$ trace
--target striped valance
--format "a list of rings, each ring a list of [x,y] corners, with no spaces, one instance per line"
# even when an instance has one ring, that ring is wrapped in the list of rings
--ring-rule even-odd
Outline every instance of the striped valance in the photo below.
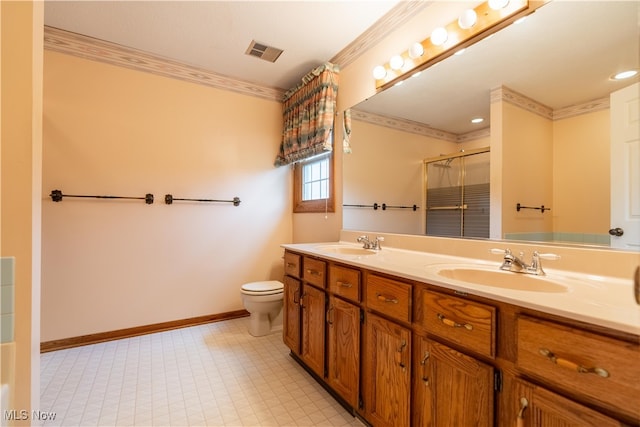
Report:
[[[301,83],[285,93],[283,111],[283,135],[280,151],[275,161],[275,166],[281,166],[305,159],[323,152],[332,151],[332,133],[337,95],[339,66],[329,63],[325,63],[304,76]]]

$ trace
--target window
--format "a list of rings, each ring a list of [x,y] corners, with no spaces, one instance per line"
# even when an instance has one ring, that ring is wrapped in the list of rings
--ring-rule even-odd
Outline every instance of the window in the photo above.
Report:
[[[318,156],[296,163],[294,167],[294,212],[298,213],[305,212],[334,212],[333,181],[333,156],[329,153]]]

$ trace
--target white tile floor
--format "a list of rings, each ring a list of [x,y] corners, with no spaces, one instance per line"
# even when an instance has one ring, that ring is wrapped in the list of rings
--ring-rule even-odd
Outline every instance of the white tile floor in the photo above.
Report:
[[[41,355],[41,411],[56,412],[56,419],[41,423],[46,426],[327,426],[364,426],[361,422],[346,411],[290,357],[279,333],[257,338],[249,335],[246,328],[247,318],[237,319],[47,353]]]

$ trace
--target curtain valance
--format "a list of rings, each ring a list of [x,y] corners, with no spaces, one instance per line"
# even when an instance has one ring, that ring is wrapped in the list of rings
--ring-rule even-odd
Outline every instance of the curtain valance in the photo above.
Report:
[[[326,63],[306,74],[299,85],[287,91],[284,97],[283,114],[283,132],[282,142],[279,153],[275,161],[275,166],[281,166],[305,159],[324,152],[332,150],[332,141],[331,134],[334,122],[338,84],[339,66],[334,64]]]

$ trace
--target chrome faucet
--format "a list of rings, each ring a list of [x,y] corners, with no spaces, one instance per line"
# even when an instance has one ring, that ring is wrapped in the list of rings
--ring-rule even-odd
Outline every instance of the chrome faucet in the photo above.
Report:
[[[491,252],[496,253],[503,254],[504,256],[502,265],[500,267],[501,270],[538,275],[542,276],[546,274],[542,267],[541,259],[545,259],[556,260],[560,258],[560,256],[553,254],[541,254],[537,251],[534,251],[532,255],[532,260],[531,264],[528,264],[523,260],[524,256],[524,252],[520,252],[519,256],[514,255],[509,248],[504,250],[500,249],[492,249]]]
[[[368,236],[364,235],[357,237],[357,242],[359,243],[363,243],[363,248],[378,251],[382,249],[381,244],[384,240],[384,239],[385,238],[380,236],[376,237],[374,241],[370,241]]]

